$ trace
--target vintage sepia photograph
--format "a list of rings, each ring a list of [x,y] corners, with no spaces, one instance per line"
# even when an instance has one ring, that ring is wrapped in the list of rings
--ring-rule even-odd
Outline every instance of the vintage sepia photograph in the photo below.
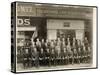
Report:
[[[97,7],[95,6],[83,6],[79,5],[55,4],[37,3],[25,2],[15,2],[13,6],[15,6],[15,23],[16,21],[15,30],[15,51],[15,56],[13,55],[15,58],[15,64],[16,72],[27,72],[46,71],[64,70],[79,69],[84,69],[95,68],[97,67],[96,58],[97,60],[96,56],[97,46],[96,47],[97,39],[97,29],[96,31],[97,25]],[[14,61],[13,59],[12,63]]]

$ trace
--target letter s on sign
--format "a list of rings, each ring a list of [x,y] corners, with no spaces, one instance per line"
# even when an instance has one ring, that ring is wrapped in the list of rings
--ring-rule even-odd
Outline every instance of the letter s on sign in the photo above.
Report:
[[[30,19],[24,19],[24,25],[30,25]]]

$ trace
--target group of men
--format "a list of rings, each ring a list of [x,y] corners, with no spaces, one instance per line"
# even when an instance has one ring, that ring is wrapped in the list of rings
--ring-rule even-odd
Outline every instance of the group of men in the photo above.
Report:
[[[87,37],[85,37],[83,41],[81,40],[79,40],[74,37],[73,38],[71,41],[70,38],[58,38],[55,40],[50,40],[46,39],[46,40],[37,38],[36,41],[33,41],[33,40],[29,42],[27,42],[26,41],[25,46],[22,47],[23,53],[22,52],[23,56],[23,64],[24,68],[31,67],[37,67],[37,68],[41,66],[54,66],[61,65],[76,64],[85,63],[89,63],[91,62],[92,50],[88,41]]]

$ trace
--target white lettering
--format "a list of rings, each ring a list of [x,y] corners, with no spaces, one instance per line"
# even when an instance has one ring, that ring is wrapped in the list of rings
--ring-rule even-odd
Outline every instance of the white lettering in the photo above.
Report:
[[[24,19],[18,18],[17,20],[17,24],[21,26],[22,25],[30,25],[30,19]]]

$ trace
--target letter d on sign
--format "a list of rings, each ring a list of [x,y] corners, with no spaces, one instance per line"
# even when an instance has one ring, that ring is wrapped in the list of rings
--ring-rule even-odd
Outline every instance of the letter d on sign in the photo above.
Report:
[[[23,25],[24,21],[23,23],[23,19],[17,19],[17,24],[19,25]]]

